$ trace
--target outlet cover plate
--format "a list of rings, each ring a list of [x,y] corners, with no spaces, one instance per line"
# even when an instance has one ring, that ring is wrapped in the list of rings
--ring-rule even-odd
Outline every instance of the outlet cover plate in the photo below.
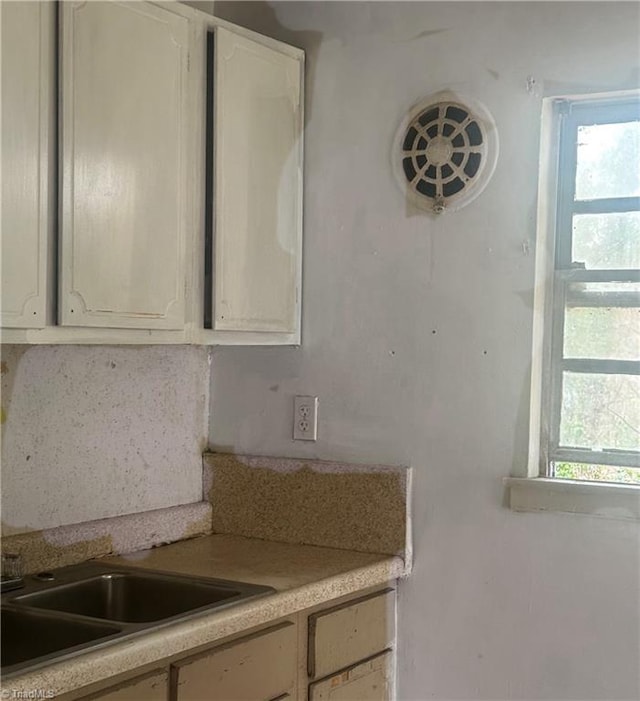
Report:
[[[318,397],[312,396],[295,396],[294,403],[293,440],[300,440],[317,441],[317,423]]]

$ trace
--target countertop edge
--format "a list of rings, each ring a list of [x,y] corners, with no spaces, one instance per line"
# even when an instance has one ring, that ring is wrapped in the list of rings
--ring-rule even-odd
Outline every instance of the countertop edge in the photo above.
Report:
[[[213,612],[101,649],[83,654],[75,658],[8,679],[2,683],[3,690],[10,690],[16,698],[22,693],[43,690],[56,696],[74,691],[93,684],[107,682],[111,678],[159,662],[162,666],[167,659],[216,642],[308,608],[406,576],[405,564],[400,557],[382,556],[378,562],[356,568],[288,590],[265,596],[228,609]]]

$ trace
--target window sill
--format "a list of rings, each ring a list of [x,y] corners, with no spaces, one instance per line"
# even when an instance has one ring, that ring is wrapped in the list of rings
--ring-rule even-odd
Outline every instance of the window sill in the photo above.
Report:
[[[520,512],[541,512],[545,511],[586,514],[599,517],[636,521],[640,521],[640,485],[598,483],[546,478],[522,478],[508,477],[503,480],[509,491],[509,503],[512,510]]]

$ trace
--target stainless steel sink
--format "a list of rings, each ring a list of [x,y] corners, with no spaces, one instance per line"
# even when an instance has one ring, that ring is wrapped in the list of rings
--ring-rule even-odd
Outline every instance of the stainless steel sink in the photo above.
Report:
[[[53,571],[50,578],[26,577],[24,589],[2,594],[2,628],[1,671],[3,679],[61,660],[215,610],[228,607],[274,591],[271,587],[232,581],[185,576],[136,568],[87,563]]]
[[[169,576],[124,572],[110,572],[89,579],[52,588],[48,590],[14,597],[13,602],[38,608],[121,622],[136,623],[158,621],[200,608],[214,606],[233,598],[238,599],[243,594],[238,589],[209,583],[196,582]]]
[[[9,608],[2,611],[1,622],[1,633],[2,643],[0,656],[2,668],[14,666],[37,657],[50,657],[52,653],[73,648],[100,639],[120,634],[120,628],[104,623],[90,621],[61,619],[49,614],[16,608]]]

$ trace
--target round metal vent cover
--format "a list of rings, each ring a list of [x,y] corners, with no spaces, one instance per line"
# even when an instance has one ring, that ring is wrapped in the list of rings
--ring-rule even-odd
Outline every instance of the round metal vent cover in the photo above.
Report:
[[[395,143],[395,169],[405,191],[415,204],[434,213],[457,210],[476,198],[487,184],[495,168],[498,151],[497,131],[493,119],[485,108],[446,91],[426,99],[414,108],[400,126]]]

